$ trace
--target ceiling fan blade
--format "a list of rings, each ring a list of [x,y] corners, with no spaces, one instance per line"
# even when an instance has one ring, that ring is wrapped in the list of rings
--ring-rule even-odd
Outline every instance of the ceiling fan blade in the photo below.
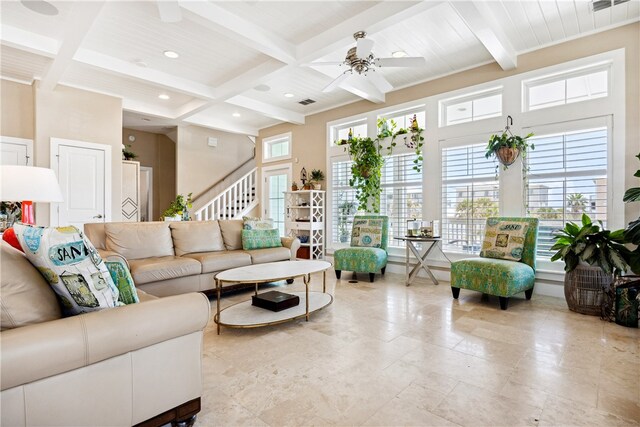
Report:
[[[321,91],[324,92],[330,92],[332,91],[340,85],[349,75],[348,73],[343,73],[335,79]]]
[[[357,57],[360,58],[364,58],[368,57],[372,50],[374,42],[370,39],[361,38],[357,40],[356,53]]]
[[[424,57],[402,57],[400,58],[379,58],[375,59],[375,64],[382,67],[418,67],[426,65],[426,61]]]
[[[172,23],[181,21],[182,17],[181,8],[177,0],[157,0],[157,4],[161,21],[167,23]]]
[[[305,63],[299,65],[306,67],[321,66],[337,66],[344,65],[344,61],[329,61],[325,62],[319,62]]]
[[[384,77],[381,73],[374,70],[370,70],[366,75],[370,81],[380,92],[385,93],[392,91],[393,87]]]

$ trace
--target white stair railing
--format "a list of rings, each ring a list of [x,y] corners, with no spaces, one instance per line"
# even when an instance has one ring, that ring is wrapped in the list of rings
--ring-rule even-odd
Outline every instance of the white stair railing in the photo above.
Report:
[[[256,167],[228,187],[222,192],[194,213],[195,219],[199,221],[206,220],[231,219],[237,217],[241,217],[253,209],[259,203],[256,194],[257,170]]]

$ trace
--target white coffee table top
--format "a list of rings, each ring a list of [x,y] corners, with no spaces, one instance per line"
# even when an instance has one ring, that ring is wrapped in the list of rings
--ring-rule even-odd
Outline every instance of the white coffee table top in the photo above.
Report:
[[[317,260],[302,260],[300,261],[284,261],[252,265],[235,268],[218,273],[215,277],[218,280],[226,282],[247,283],[252,283],[256,281],[265,282],[282,280],[324,271],[332,267],[329,262]]]

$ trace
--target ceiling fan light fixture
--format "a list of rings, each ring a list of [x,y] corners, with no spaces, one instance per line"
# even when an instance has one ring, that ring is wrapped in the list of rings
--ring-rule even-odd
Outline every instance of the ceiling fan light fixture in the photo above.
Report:
[[[176,52],[171,50],[166,50],[162,53],[167,57],[172,59],[176,59],[179,58],[180,55]]]
[[[398,50],[400,51],[396,51],[392,52],[392,57],[397,58],[401,58],[406,57],[408,56],[406,52],[402,50]]]

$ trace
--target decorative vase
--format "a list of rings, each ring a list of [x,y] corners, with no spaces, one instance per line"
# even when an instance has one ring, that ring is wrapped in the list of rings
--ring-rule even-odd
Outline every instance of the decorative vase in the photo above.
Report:
[[[585,264],[580,264],[573,270],[565,274],[564,287],[565,299],[570,310],[583,314],[600,316],[602,309],[604,289],[612,283],[614,277],[610,274],[607,274],[599,267],[590,266]]]
[[[321,184],[318,183],[316,184],[313,185],[314,190],[321,190]]]
[[[519,156],[520,150],[516,148],[502,147],[495,151],[496,156],[501,164],[505,166],[509,166],[515,162]]]

